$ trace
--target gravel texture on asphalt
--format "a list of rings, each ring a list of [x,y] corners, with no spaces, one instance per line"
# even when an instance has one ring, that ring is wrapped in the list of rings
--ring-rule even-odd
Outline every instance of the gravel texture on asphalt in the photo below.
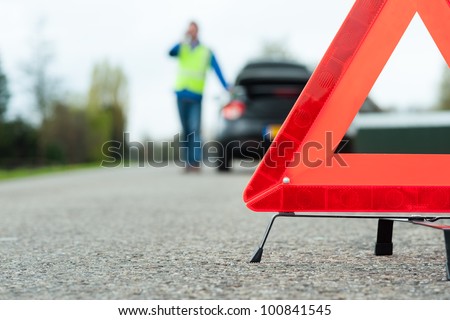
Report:
[[[261,264],[248,263],[272,214],[249,212],[242,200],[242,192],[251,175],[251,170],[238,169],[229,174],[218,174],[210,168],[199,173],[184,174],[180,168],[148,168],[90,169],[1,182],[0,187],[0,299],[327,299],[450,299],[450,285],[445,276],[445,249],[442,231],[401,223],[394,223],[394,256],[374,257],[377,219],[348,219],[282,218],[277,220],[266,245]]]

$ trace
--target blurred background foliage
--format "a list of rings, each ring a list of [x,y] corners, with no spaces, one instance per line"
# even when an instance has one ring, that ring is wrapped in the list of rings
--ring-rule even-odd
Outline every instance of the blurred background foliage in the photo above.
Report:
[[[442,80],[440,90],[440,97],[438,105],[438,109],[441,110],[450,110],[450,69],[446,66],[444,66],[444,68]]]
[[[87,163],[98,163],[103,159],[102,146],[107,141],[114,140],[122,143],[122,149],[125,150],[123,135],[126,127],[126,118],[128,102],[128,89],[127,78],[124,71],[118,66],[112,64],[106,60],[100,61],[93,66],[88,93],[75,95],[69,93],[61,87],[62,81],[51,75],[50,68],[53,57],[49,46],[45,43],[39,43],[34,47],[32,59],[23,66],[24,76],[34,109],[38,116],[38,121],[32,121],[21,118],[7,119],[5,115],[8,109],[8,103],[10,99],[9,80],[3,69],[0,61],[0,169],[10,169],[20,167],[30,167]]]

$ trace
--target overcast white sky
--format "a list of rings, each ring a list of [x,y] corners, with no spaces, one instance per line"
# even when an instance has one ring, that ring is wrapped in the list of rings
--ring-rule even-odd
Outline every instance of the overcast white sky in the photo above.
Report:
[[[21,78],[20,65],[32,55],[29,43],[35,33],[36,22],[43,17],[46,21],[45,38],[53,43],[55,59],[52,69],[55,75],[62,79],[64,88],[74,92],[85,93],[88,89],[90,72],[94,63],[105,58],[123,67],[130,81],[130,108],[128,127],[133,141],[145,137],[161,138],[173,136],[180,129],[172,87],[176,72],[176,62],[168,57],[167,52],[182,36],[188,22],[193,19],[199,21],[201,40],[213,49],[228,81],[232,82],[239,70],[247,60],[258,55],[264,41],[284,41],[287,47],[299,60],[313,67],[321,58],[353,4],[355,0],[215,0],[174,0],[156,1],[134,0],[0,0],[0,58],[10,80],[10,85],[14,95],[10,107],[10,115],[22,114],[27,117],[31,112],[24,97],[26,93]],[[437,101],[438,89],[445,62],[420,19],[416,16],[374,87],[370,96],[381,106],[386,108],[396,106],[400,110],[429,107]],[[224,94],[215,75],[211,72],[204,100],[203,125],[206,132],[213,131],[219,106],[217,99]]]

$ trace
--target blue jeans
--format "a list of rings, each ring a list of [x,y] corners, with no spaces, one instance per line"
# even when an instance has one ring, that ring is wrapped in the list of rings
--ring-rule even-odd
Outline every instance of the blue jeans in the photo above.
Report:
[[[182,160],[186,162],[188,166],[196,167],[200,166],[202,153],[200,132],[201,128],[201,100],[177,97],[177,102],[179,114],[182,126],[182,132],[180,136]]]

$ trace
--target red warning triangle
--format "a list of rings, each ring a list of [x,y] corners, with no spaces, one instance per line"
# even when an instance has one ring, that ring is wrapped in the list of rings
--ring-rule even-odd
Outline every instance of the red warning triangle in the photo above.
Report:
[[[414,16],[418,13],[437,45],[446,62],[450,66],[450,0],[357,0],[349,14],[276,137],[245,190],[244,200],[249,208],[255,211],[294,212],[423,212],[450,212],[450,155],[410,154],[334,154],[333,151],[344,135]]]

